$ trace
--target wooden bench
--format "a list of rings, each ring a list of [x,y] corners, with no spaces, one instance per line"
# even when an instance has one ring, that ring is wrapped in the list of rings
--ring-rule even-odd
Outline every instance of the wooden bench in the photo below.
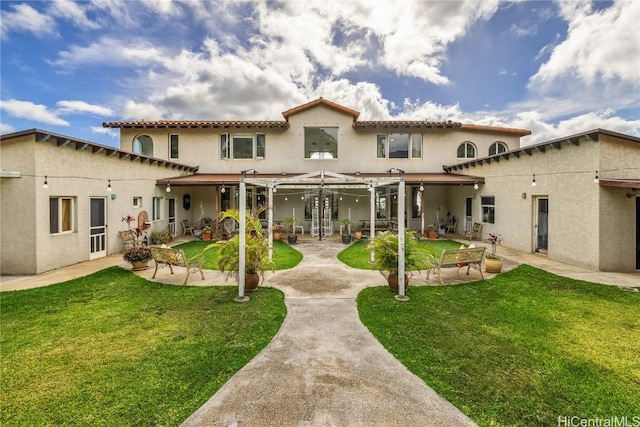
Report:
[[[174,274],[172,266],[176,266],[185,267],[187,270],[187,274],[183,284],[187,283],[190,274],[199,271],[203,281],[205,278],[201,267],[205,263],[204,259],[199,255],[191,259],[187,259],[182,249],[152,247],[150,248],[155,264],[155,270],[152,279],[155,278],[159,265],[170,267],[171,274]]]
[[[482,279],[484,279],[481,266],[486,248],[482,247],[480,248],[472,248],[453,250],[447,250],[443,251],[439,260],[430,261],[427,273],[427,281],[432,270],[433,272],[437,271],[441,284],[444,285],[441,274],[441,268],[456,267],[458,275],[461,268],[467,267],[467,276],[472,266],[476,267],[480,272]]]

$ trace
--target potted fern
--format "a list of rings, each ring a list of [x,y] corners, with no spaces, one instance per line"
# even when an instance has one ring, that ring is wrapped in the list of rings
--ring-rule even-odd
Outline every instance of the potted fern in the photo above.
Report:
[[[238,283],[241,273],[245,278],[245,292],[255,292],[267,269],[273,271],[275,265],[269,257],[269,247],[268,240],[262,232],[262,228],[259,217],[260,210],[246,212],[245,255],[245,272],[239,272],[240,256],[240,234],[235,235],[226,240],[222,240],[208,246],[205,250],[212,248],[217,248],[219,252],[218,267],[223,273],[227,273],[227,278],[233,276]],[[230,218],[238,223],[240,219],[240,211],[236,209],[230,209],[222,213],[222,219]]]
[[[369,245],[369,249],[374,253],[374,265],[378,270],[388,273],[387,280],[390,290],[394,292],[398,292],[398,263],[399,259],[398,240],[398,235],[390,231],[381,231],[376,234]],[[405,248],[404,253],[405,259],[405,285],[408,286],[409,282],[409,276],[406,272],[418,271],[426,266],[426,260],[423,262],[423,257],[428,258],[429,254],[433,255],[433,250],[429,247],[426,248],[426,253],[421,253],[421,248],[415,237],[415,232],[411,231],[405,231]]]

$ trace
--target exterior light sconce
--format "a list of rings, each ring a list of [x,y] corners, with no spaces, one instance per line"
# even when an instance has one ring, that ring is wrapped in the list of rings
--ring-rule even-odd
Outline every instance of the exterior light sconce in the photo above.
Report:
[[[420,192],[424,192],[424,189],[423,180],[421,179],[419,190]]]
[[[361,175],[360,174],[360,171],[356,171],[355,174],[357,176]]]
[[[276,193],[277,191],[277,187],[275,184],[273,187],[273,193]]]
[[[359,200],[357,197],[355,201],[357,204],[359,201]]]
[[[112,192],[112,188],[110,182],[110,178],[108,181],[107,192]]]
[[[286,201],[288,201],[288,197],[286,195],[284,199]]]
[[[536,184],[535,174],[533,174],[533,178],[532,181],[531,186],[534,187],[538,184]]]
[[[42,186],[43,189],[48,189],[49,187],[48,188],[47,176],[44,177],[44,182]]]
[[[168,182],[167,182],[165,191],[168,193],[172,192],[171,191],[170,183]]]
[[[226,193],[226,188],[224,187],[224,183],[223,185],[220,191],[221,191],[222,194]]]
[[[478,190],[479,188],[478,182],[476,182],[478,181],[474,182],[474,187],[473,185],[474,190]]]
[[[599,179],[598,172],[596,169],[594,181],[592,181],[596,184],[600,183],[599,182]]]

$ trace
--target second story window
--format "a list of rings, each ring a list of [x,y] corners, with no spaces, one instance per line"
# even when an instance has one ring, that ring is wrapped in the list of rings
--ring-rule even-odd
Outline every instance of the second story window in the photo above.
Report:
[[[153,141],[151,137],[147,135],[140,135],[134,139],[133,144],[133,153],[140,154],[151,157],[153,156]]]
[[[507,151],[507,146],[503,142],[497,141],[490,146],[489,151],[489,156],[492,156],[498,154],[503,153]]]
[[[460,159],[474,159],[476,156],[476,151],[475,147],[472,143],[467,141],[460,144],[457,150],[457,158]]]
[[[376,150],[377,154],[377,158],[422,158],[422,134],[395,133],[393,134],[377,134],[377,146]]]
[[[170,139],[169,146],[170,144],[169,151],[169,157],[172,159],[176,159],[179,157],[178,142],[178,135],[170,135]]]
[[[334,159],[338,158],[338,127],[305,127],[304,156],[305,159]]]
[[[224,133],[220,135],[220,159],[264,159],[266,154],[266,135],[258,133],[254,134],[231,134]]]

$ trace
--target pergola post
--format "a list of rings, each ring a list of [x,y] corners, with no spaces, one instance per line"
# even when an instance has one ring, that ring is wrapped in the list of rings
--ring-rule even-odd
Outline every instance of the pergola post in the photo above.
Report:
[[[401,301],[406,301],[409,299],[405,293],[405,220],[404,216],[405,210],[405,182],[402,176],[398,186],[398,211],[399,215],[398,222],[398,293],[395,297],[396,300]]]
[[[373,239],[375,236],[375,218],[376,216],[375,212],[375,208],[376,186],[372,186],[370,194],[370,239]],[[370,262],[373,263],[375,262],[373,248],[370,251]]]
[[[249,300],[249,297],[245,295],[244,291],[245,287],[246,257],[246,209],[246,188],[244,176],[240,179],[239,192],[239,256],[238,279],[238,297],[234,299],[237,302],[245,302]]]
[[[268,221],[267,225],[268,233],[268,254],[269,260],[273,260],[273,193],[274,189],[271,185],[268,188]]]

